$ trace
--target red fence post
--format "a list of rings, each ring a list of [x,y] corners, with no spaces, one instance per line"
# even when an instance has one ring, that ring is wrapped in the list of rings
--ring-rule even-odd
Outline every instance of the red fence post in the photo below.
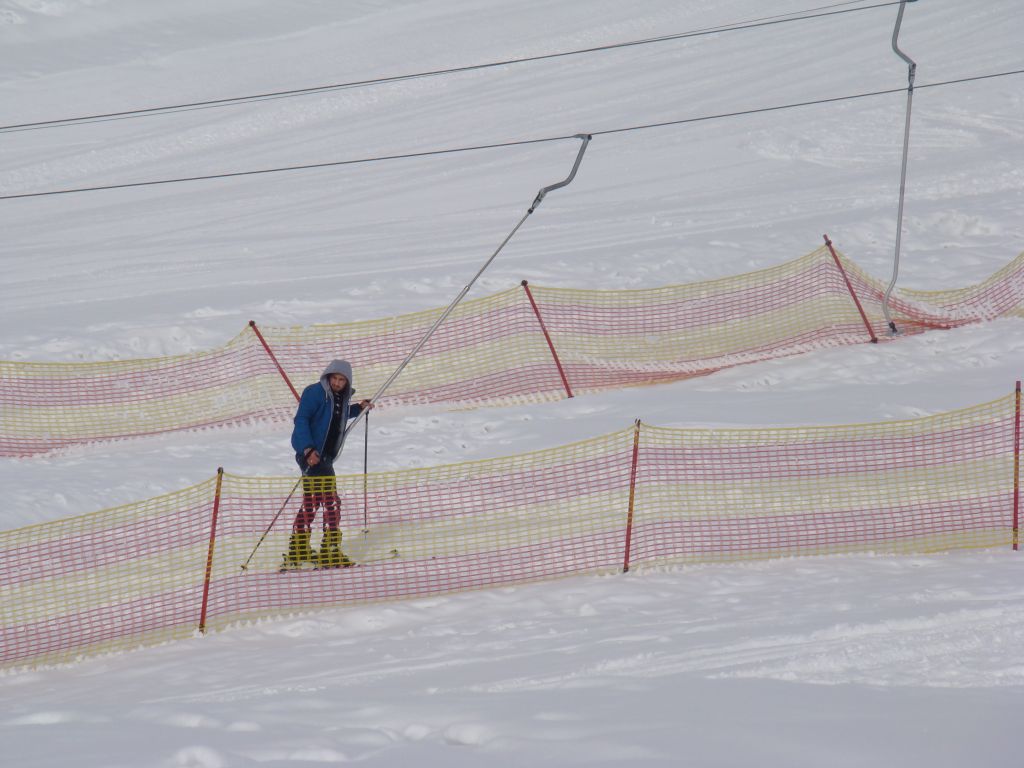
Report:
[[[279,372],[285,381],[297,401],[301,398],[288,377],[261,333],[257,327],[254,321],[250,320],[249,324]]]
[[[223,474],[223,468],[218,468],[214,499],[207,560],[206,566],[199,627],[200,633],[205,634],[206,628],[206,620],[215,541],[216,530],[219,512]]]
[[[1019,551],[1019,520],[1020,498],[1020,461],[1021,439],[1021,380],[1016,381],[1015,400],[1014,465],[1013,516],[1013,551]]]
[[[529,288],[527,280],[523,280],[521,284],[524,289],[539,323],[552,355],[565,389],[569,398],[573,398],[574,396],[550,336],[541,316],[539,309]]]
[[[834,261],[842,276],[866,328],[870,337],[870,343],[877,343],[878,339],[874,332],[850,281],[847,274],[840,261],[827,234],[824,234],[824,240],[831,254]]]
[[[630,482],[627,525],[626,529],[623,573],[628,573],[629,568],[634,511],[635,494],[641,421],[637,418],[635,425]]]

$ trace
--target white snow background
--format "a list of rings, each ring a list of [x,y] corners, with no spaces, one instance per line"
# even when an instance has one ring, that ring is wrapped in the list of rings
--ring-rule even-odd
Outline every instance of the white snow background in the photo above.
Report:
[[[719,566],[656,569],[310,614],[55,669],[0,675],[0,764],[15,766],[302,766],[356,761],[374,765],[1019,766],[1024,700],[1024,555],[994,550],[924,557],[850,556]],[[265,325],[341,322],[446,306],[516,223],[541,187],[565,178],[579,143],[568,141],[215,181],[0,201],[0,359],[59,361],[104,360],[174,354],[221,345],[252,319]],[[373,157],[612,129],[906,86],[906,68],[889,47],[897,8],[886,8],[584,55],[214,109],[0,134],[0,195]],[[315,0],[0,0],[0,126],[398,75],[647,38],[812,8],[808,0],[623,1]],[[572,186],[551,193],[473,291],[479,296],[520,282],[613,290],[688,282],[765,268],[817,248],[825,231],[846,254],[879,278],[891,275],[905,96],[899,94],[596,137]],[[691,381],[530,407],[453,412],[427,408],[377,412],[370,437],[372,471],[521,453],[619,429],[637,419],[664,426],[828,424],[910,418],[1006,395],[1024,372],[1024,323],[1000,322],[746,366]],[[1024,77],[1015,76],[915,91],[900,285],[929,290],[982,281],[1024,248]],[[295,474],[286,425],[255,425],[81,447],[48,457],[0,461],[0,526],[12,528],[153,496],[210,477],[218,465],[238,474]],[[917,85],[1021,68],[1024,11],[1019,0],[922,0],[907,7],[900,43],[918,63]],[[361,471],[362,452],[350,446],[341,471]]]

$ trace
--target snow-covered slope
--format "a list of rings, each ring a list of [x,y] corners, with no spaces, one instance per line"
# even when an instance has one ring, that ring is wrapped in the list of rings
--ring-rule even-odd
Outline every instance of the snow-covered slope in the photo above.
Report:
[[[384,764],[679,763],[706,765],[1011,765],[1012,712],[1020,707],[1024,602],[1017,558],[1000,553],[912,559],[851,558],[639,573],[309,616],[59,670],[4,677],[0,727],[6,752],[27,765],[68,765],[59,750],[73,744],[75,765],[280,765],[368,758]],[[0,201],[0,359],[74,361],[172,354],[221,344],[251,318],[267,324],[302,324],[384,316],[447,304],[519,219],[540,187],[565,177],[577,144],[565,141],[216,181]],[[896,6],[580,56],[208,110],[1,134],[0,195],[325,162],[607,130],[905,86],[906,69],[889,47]],[[639,39],[800,10],[812,3],[700,2],[359,2],[0,0],[0,125],[389,76]],[[552,193],[479,284],[481,293],[530,282],[600,288],[652,286],[718,277],[774,264],[818,247],[823,232],[875,276],[890,275],[905,98],[895,95],[596,137],[572,187]],[[1023,372],[1024,324],[1005,319],[990,325],[738,368],[699,380],[519,409],[381,412],[371,434],[371,468],[388,469],[507,454],[606,432],[633,420],[681,426],[860,422],[925,414],[1001,396]],[[956,287],[984,278],[1024,249],[1024,79],[1015,76],[916,91],[900,284],[917,288]],[[292,474],[287,438],[277,426],[254,426],[80,448],[55,457],[0,462],[6,528],[142,498],[207,478],[219,464],[239,474]],[[917,85],[1020,68],[1024,18],[1015,0],[975,4],[930,0],[908,6],[900,45],[919,62]]]
[[[1007,552],[923,558],[842,557],[675,570],[575,580],[298,617],[55,670],[0,677],[4,693],[0,721],[6,757],[16,766],[298,766],[357,762],[393,766],[655,765],[734,766],[1015,766],[1024,673],[1024,559]]]

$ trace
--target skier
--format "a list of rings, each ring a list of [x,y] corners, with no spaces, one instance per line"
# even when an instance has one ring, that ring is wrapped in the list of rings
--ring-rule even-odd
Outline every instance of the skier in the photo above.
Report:
[[[288,549],[284,556],[285,567],[297,567],[306,562],[325,567],[348,567],[354,563],[341,552],[340,512],[333,463],[341,453],[347,421],[374,407],[370,399],[349,404],[354,391],[351,364],[344,360],[334,360],[326,368],[318,381],[304,389],[296,412],[291,440],[297,462],[303,474],[303,493],[302,504],[294,522]],[[323,506],[323,534],[319,554],[311,546],[311,528],[317,508]]]

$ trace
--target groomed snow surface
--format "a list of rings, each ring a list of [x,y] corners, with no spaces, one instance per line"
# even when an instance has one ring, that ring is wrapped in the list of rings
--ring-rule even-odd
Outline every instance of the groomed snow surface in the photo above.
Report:
[[[1017,765],[1024,670],[1024,573],[1019,558],[1008,552],[923,558],[841,557],[673,570],[581,579],[310,615],[84,663],[77,667],[4,677],[4,750],[13,765],[155,765],[196,766],[299,765],[361,761],[384,765],[477,765],[918,766]]]
[[[303,615],[65,667],[0,675],[0,755],[11,766],[297,766],[358,761],[375,765],[1018,766],[1024,691],[1024,556],[1005,550],[902,558],[865,555],[638,571]],[[578,142],[564,142],[207,182],[1,201],[0,359],[57,361],[106,360],[180,353],[222,344],[252,319],[270,326],[371,318],[446,305],[521,217],[539,188],[565,177]],[[896,7],[581,56],[214,109],[0,135],[0,195],[315,163],[605,130],[905,86],[907,69],[889,49]],[[0,125],[368,79],[646,38],[809,8],[798,0],[487,2],[271,2],[263,0],[0,0]],[[596,137],[573,186],[551,193],[474,290],[478,294],[530,283],[612,289],[690,282],[766,267],[817,248],[825,231],[847,255],[880,278],[891,275],[905,95],[895,95]],[[828,424],[911,418],[1002,397],[1024,373],[1024,322],[1006,318],[987,325],[746,366],[674,385],[621,391],[533,407],[454,412],[403,408],[374,415],[370,469],[411,467],[516,453],[620,429],[636,418],[666,427]],[[1024,250],[1024,78],[1016,76],[916,91],[900,283],[918,289],[958,287],[983,279]],[[0,461],[1,527],[14,528],[152,496],[208,478],[218,465],[238,474],[294,474],[286,428],[255,425],[89,446],[42,458]],[[1024,19],[1017,0],[923,0],[907,7],[900,45],[919,62],[917,85],[1020,68]],[[361,471],[361,451],[349,447],[341,471]]]

